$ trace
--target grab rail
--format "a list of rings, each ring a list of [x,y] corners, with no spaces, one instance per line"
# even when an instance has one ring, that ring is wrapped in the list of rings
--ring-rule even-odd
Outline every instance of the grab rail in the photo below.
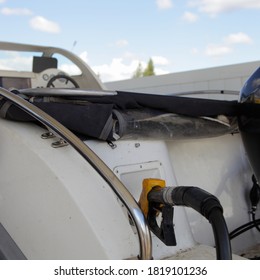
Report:
[[[0,95],[12,102],[21,109],[29,114],[56,133],[73,147],[99,174],[109,185],[128,210],[129,213],[132,218],[137,229],[139,239],[140,251],[139,259],[152,259],[152,248],[151,237],[149,229],[143,214],[137,203],[133,197],[123,184],[108,167],[88,146],[69,130],[53,118],[37,107],[13,93],[0,87]]]

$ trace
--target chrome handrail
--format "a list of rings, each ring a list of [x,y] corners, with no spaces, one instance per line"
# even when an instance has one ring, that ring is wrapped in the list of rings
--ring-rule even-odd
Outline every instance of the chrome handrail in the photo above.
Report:
[[[32,116],[57,134],[71,145],[99,174],[109,185],[125,206],[133,220],[138,232],[140,250],[139,259],[152,259],[152,245],[150,232],[144,216],[138,204],[131,194],[123,184],[108,167],[88,146],[69,130],[60,123],[40,109],[17,95],[3,88],[0,88],[0,95],[12,102],[18,107]]]

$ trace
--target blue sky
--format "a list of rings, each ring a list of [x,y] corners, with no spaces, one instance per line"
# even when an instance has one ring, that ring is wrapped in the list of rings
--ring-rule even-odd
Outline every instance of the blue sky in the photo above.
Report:
[[[100,77],[103,82],[131,78],[139,62],[145,66],[150,57],[154,61],[156,75],[211,67],[260,60],[259,53],[260,46],[259,25],[260,0],[76,0],[72,1],[56,0],[37,1],[33,0],[0,0],[0,20],[1,28],[0,35],[1,41],[7,41],[55,46],[71,50],[85,60]]]

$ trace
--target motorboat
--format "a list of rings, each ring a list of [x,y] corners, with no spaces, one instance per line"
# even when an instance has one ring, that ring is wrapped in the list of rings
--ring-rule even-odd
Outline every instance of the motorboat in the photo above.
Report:
[[[0,259],[59,260],[175,259],[190,260],[201,259],[259,259],[260,255],[260,188],[258,182],[260,178],[259,152],[260,72],[259,68],[249,78],[240,92],[232,92],[221,89],[167,94],[160,92],[153,94],[108,90],[85,62],[73,53],[60,48],[7,42],[0,42],[1,57],[0,84],[0,149],[1,153],[0,168]]]

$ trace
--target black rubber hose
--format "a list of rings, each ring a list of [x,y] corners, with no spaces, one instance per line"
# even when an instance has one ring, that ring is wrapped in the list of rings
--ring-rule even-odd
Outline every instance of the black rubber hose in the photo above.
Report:
[[[239,227],[234,230],[229,234],[230,240],[249,230],[253,228],[257,225],[260,225],[260,219],[256,219],[255,221],[251,221]]]
[[[258,224],[257,221],[257,220],[255,216],[255,213],[252,213],[252,219],[254,223],[256,229],[260,232],[259,222]]]
[[[211,212],[209,219],[208,219],[212,227],[213,231],[216,248],[216,255],[218,260],[227,260],[232,259],[231,247],[230,243],[229,234],[223,215],[221,211],[217,209],[216,209]]]
[[[180,187],[156,188],[148,194],[148,200],[162,203],[174,206],[174,205],[178,205],[187,206],[192,208],[208,219],[212,227],[215,241],[217,259],[226,260],[232,259],[231,245],[230,244],[229,234],[225,220],[223,216],[223,209],[219,201],[216,197],[209,193],[204,190],[197,187]]]
[[[223,216],[223,209],[219,201],[216,197],[209,193],[204,190],[197,187],[177,187],[173,189],[172,194],[171,194],[173,202],[177,205],[184,205],[188,206],[192,208],[201,214],[208,219],[212,227],[215,241],[216,249],[217,259],[226,260],[232,259],[231,245],[230,244],[229,234],[225,220]]]

